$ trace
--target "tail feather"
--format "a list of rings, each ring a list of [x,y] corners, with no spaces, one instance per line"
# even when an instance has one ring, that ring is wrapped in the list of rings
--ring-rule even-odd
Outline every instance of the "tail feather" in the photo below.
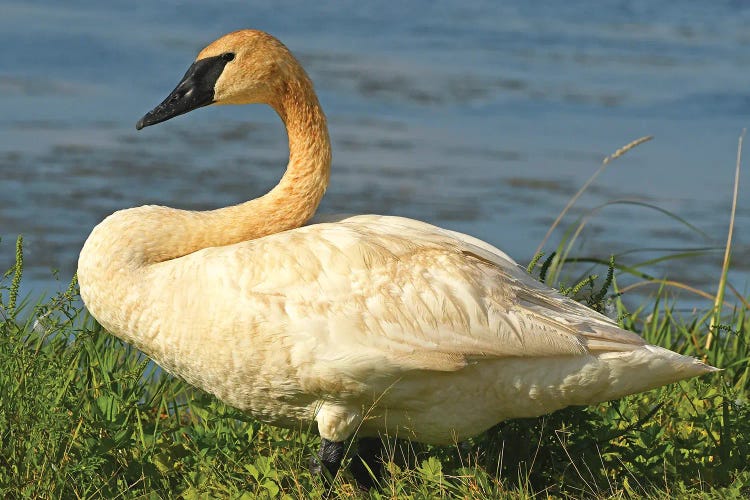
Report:
[[[627,395],[641,392],[686,379],[720,370],[695,358],[678,354],[667,349],[647,344],[640,348],[629,352],[611,352],[599,354],[602,360],[607,360],[611,370],[612,384],[610,397],[614,399]]]

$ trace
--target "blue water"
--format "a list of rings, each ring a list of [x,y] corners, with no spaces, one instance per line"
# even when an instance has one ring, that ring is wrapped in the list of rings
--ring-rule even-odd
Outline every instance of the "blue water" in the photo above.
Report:
[[[246,27],[268,30],[287,44],[309,70],[329,119],[334,150],[333,177],[320,212],[388,213],[415,217],[478,236],[500,247],[522,263],[528,261],[561,208],[610,153],[638,136],[655,135],[655,139],[614,162],[577,204],[546,247],[551,249],[577,217],[602,204],[621,199],[644,201],[673,212],[706,233],[702,235],[657,212],[631,205],[611,205],[589,220],[575,253],[600,256],[646,248],[716,248],[701,258],[654,264],[645,268],[651,274],[691,283],[708,291],[715,289],[727,230],[738,135],[750,122],[750,9],[742,2],[656,1],[488,2],[366,2],[353,7],[344,2],[204,2],[195,0],[112,4],[90,1],[0,1],[0,270],[11,265],[16,234],[25,235],[28,293],[56,290],[73,272],[81,245],[94,224],[115,210],[148,202],[203,210],[260,195],[276,182],[286,161],[286,137],[277,116],[263,107],[207,108],[136,133],[134,123],[170,91],[203,46],[225,32]],[[740,194],[731,280],[742,291],[748,291],[750,196]],[[664,251],[624,254],[623,262],[633,263]]]

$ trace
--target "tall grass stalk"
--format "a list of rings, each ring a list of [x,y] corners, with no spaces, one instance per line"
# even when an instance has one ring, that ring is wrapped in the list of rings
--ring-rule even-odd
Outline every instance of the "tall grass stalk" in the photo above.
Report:
[[[736,161],[735,176],[729,226],[723,262],[716,297],[714,304],[714,313],[711,319],[705,345],[705,352],[709,353],[713,340],[715,330],[721,322],[721,308],[723,303],[730,261],[732,242],[739,188],[739,181],[741,168],[742,148],[745,131],[744,129],[738,140],[737,157]]]

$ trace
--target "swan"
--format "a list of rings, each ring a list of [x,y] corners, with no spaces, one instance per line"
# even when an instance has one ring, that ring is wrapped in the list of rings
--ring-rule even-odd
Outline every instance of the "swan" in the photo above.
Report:
[[[344,442],[356,434],[362,441],[351,467],[356,480],[365,488],[374,484],[363,463],[378,476],[382,471],[377,455],[378,435],[396,435],[427,443],[448,444],[474,436],[505,419],[539,416],[570,405],[583,405],[610,400],[716,370],[705,363],[650,344],[603,316],[538,282],[502,251],[474,237],[401,217],[370,215],[330,217],[326,222],[305,225],[314,214],[329,181],[331,150],[326,120],[308,75],[281,41],[262,31],[240,30],[221,37],[202,50],[172,93],[136,124],[139,130],[207,105],[262,103],[272,106],[287,128],[290,160],[278,184],[264,196],[236,205],[208,211],[191,211],[152,205],[116,211],[95,227],[82,248],[78,264],[79,291],[89,311],[109,332],[143,351],[162,368],[264,422],[285,427],[315,426],[321,437],[318,466],[325,478],[337,474],[344,454]]]

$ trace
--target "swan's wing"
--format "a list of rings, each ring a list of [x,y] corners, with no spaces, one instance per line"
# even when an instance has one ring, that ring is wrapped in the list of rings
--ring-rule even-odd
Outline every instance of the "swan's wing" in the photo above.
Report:
[[[202,258],[203,263],[222,260],[213,272],[224,273],[225,282],[235,282],[226,296],[215,300],[248,301],[247,310],[257,310],[262,297],[264,330],[275,334],[296,337],[289,345],[302,346],[319,365],[346,371],[354,378],[418,369],[452,371],[483,358],[575,356],[602,350],[630,350],[643,344],[642,338],[619,329],[612,321],[538,283],[502,252],[481,241],[419,222],[395,217],[359,216],[341,219],[336,223],[310,226],[234,246],[233,251],[206,249],[217,258]]]
[[[644,345],[645,341],[640,336],[622,329],[611,319],[561,294],[557,291],[541,283],[528,274],[527,270],[516,263],[503,252],[483,241],[465,234],[452,231],[446,231],[467,246],[461,251],[470,253],[473,247],[476,257],[488,261],[500,269],[513,280],[516,299],[523,308],[545,317],[551,316],[556,322],[568,326],[585,339],[587,349],[592,352],[632,350],[634,346]]]

